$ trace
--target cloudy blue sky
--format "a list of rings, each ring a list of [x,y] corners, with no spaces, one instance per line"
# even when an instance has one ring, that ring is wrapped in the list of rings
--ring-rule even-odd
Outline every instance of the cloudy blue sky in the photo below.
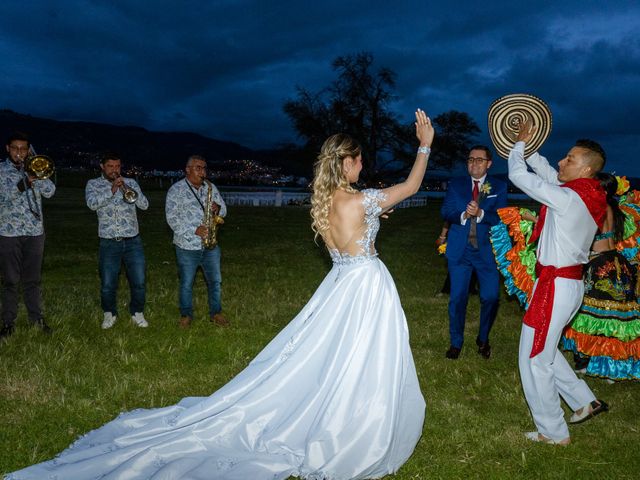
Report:
[[[424,108],[432,116],[451,109],[469,112],[483,130],[480,140],[489,143],[485,116],[492,101],[505,93],[524,92],[540,96],[550,105],[554,118],[552,135],[541,151],[555,162],[578,137],[590,137],[602,143],[610,157],[609,169],[640,177],[640,163],[635,158],[635,150],[640,143],[640,129],[635,118],[640,112],[640,1],[602,1],[580,0],[546,1],[375,1],[131,0],[3,0],[0,16],[1,108],[62,120],[83,120],[142,126],[152,130],[192,131],[259,149],[297,140],[281,105],[295,95],[297,85],[315,91],[327,85],[335,76],[330,64],[335,57],[365,51],[373,53],[377,65],[391,68],[397,75],[397,99],[392,108],[408,123],[416,106]]]

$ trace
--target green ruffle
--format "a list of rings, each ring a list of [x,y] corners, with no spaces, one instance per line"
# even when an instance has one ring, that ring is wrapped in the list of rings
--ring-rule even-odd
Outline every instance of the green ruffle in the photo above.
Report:
[[[625,216],[624,229],[624,234],[623,238],[626,239],[630,237],[635,233],[637,228],[634,219],[629,215],[625,213],[624,216]]]
[[[526,268],[527,274],[533,279],[534,283],[536,279],[535,267],[537,260],[536,253],[537,243],[530,244],[529,241],[534,228],[534,222],[523,219],[519,223],[520,229],[527,243],[524,249],[519,253],[520,261]],[[537,215],[532,211],[525,208],[520,208],[520,215],[526,212],[533,216]]]
[[[595,317],[584,312],[580,311],[574,318],[571,327],[575,330],[581,333],[591,335],[602,335],[608,337],[616,338],[624,342],[632,341],[640,337],[640,320],[622,321],[609,318],[605,319]]]

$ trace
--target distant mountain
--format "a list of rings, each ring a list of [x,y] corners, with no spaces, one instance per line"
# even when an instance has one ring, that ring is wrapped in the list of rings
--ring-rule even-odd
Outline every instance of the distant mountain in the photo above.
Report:
[[[114,151],[120,154],[125,165],[141,167],[146,170],[177,170],[182,169],[188,156],[192,154],[201,154],[211,162],[221,162],[225,160],[253,159],[257,156],[252,150],[236,143],[218,140],[187,132],[155,132],[133,126],[117,126],[92,122],[62,121],[40,118],[7,110],[0,110],[0,133],[3,142],[15,130],[27,132],[37,153],[49,155],[57,166],[97,166],[99,154],[105,151]]]

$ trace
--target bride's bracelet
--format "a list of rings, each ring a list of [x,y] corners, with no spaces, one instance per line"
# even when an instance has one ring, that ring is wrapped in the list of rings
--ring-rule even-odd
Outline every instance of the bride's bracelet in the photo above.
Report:
[[[417,152],[418,154],[423,153],[421,154],[429,155],[431,151],[431,148],[428,146],[419,146]]]

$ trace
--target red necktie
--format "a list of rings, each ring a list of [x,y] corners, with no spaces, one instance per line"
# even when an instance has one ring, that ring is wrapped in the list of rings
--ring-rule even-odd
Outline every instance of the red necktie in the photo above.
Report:
[[[477,235],[477,217],[472,217],[470,220],[470,225],[468,237],[468,241],[473,247],[478,248]],[[479,195],[479,180],[473,180],[474,184],[472,192],[472,197],[473,201],[477,202]]]

